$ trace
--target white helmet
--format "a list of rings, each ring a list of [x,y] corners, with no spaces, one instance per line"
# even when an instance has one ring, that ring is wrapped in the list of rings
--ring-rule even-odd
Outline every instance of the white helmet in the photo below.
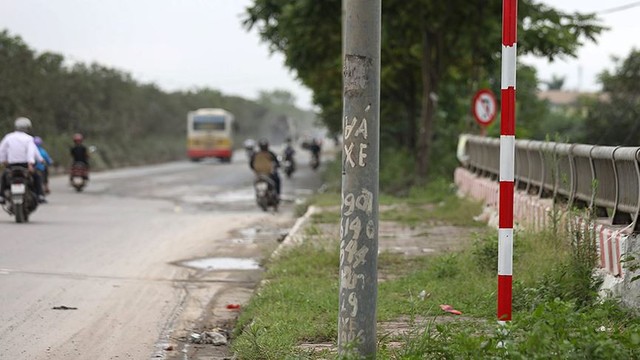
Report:
[[[25,131],[30,129],[32,126],[31,120],[25,117],[20,117],[15,120],[15,121],[14,125],[16,130],[21,130]]]

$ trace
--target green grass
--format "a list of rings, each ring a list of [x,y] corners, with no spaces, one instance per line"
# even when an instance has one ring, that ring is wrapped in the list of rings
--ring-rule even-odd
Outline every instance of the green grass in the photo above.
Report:
[[[486,224],[473,220],[474,217],[481,213],[482,207],[480,203],[460,199],[452,197],[448,200],[434,204],[424,205],[419,205],[410,202],[406,203],[402,207],[397,206],[391,209],[381,211],[379,217],[381,221],[393,221],[413,227],[419,224],[445,224],[464,227],[484,227]],[[397,201],[402,201],[398,198]]]
[[[328,190],[322,193],[317,193],[307,199],[304,203],[297,205],[294,211],[295,216],[302,216],[308,209],[310,205],[322,207],[331,206],[340,206],[340,193],[332,190]]]
[[[383,281],[378,284],[377,315],[378,324],[403,318],[412,330],[406,335],[379,334],[377,359],[640,359],[640,319],[620,308],[615,299],[600,302],[596,293],[600,280],[592,276],[594,261],[591,247],[584,241],[571,243],[553,232],[538,233],[516,232],[514,244],[514,280],[513,321],[499,326],[496,320],[497,254],[497,231],[470,220],[481,212],[480,204],[457,198],[452,188],[443,181],[432,186],[408,191],[404,197],[385,196],[380,202],[394,206],[380,213],[380,218],[411,226],[422,226],[437,223],[461,226],[475,226],[476,237],[460,252],[409,257],[401,254],[382,252],[378,258],[378,274]],[[333,210],[314,215],[305,234],[314,239],[287,251],[275,261],[267,264],[266,281],[239,317],[232,346],[238,359],[337,359],[335,352],[325,350],[314,353],[299,346],[306,343],[336,343],[339,287],[339,240],[328,236],[322,237],[322,224],[340,222],[339,197],[327,194],[314,200]],[[464,314],[460,317],[441,312],[440,304],[449,304]],[[427,294],[423,300],[419,295],[423,290]]]
[[[480,214],[482,207],[481,203],[459,198],[455,195],[456,189],[447,180],[437,179],[424,186],[411,188],[405,195],[400,196],[383,193],[379,193],[379,205],[384,208],[379,212],[379,219],[385,221],[394,221],[411,226],[422,224],[444,223],[455,226],[476,227],[486,226],[484,224],[473,220],[474,216]],[[296,209],[296,216],[303,215],[309,205],[313,205],[321,207],[340,206],[341,202],[339,188],[328,187],[327,191],[314,195]],[[333,213],[324,213],[314,214],[313,218],[320,223],[331,223],[340,221],[340,211]],[[339,163],[335,161],[326,166],[333,170]],[[391,206],[391,209],[384,209],[385,206]],[[400,208],[397,204],[403,204]]]
[[[422,224],[444,223],[456,226],[472,227],[485,226],[485,224],[472,220],[482,212],[482,203],[459,198],[455,194],[456,189],[444,180],[435,180],[422,187],[412,188],[405,197],[383,195],[380,205],[393,205],[391,209],[380,211],[380,220],[394,221],[411,226]]]
[[[378,285],[377,323],[406,318],[412,330],[406,335],[379,334],[377,359],[608,359],[613,358],[640,359],[640,322],[637,317],[619,308],[615,300],[599,301],[596,292],[599,281],[591,276],[593,265],[578,244],[560,240],[551,233],[517,233],[514,251],[514,320],[498,327],[496,320],[496,292],[497,232],[464,219],[480,211],[479,204],[456,198],[450,191],[448,196],[431,198],[429,202],[419,202],[428,196],[422,191],[413,192],[407,199],[395,198],[395,203],[402,210],[384,216],[406,224],[417,224],[435,218],[442,222],[475,227],[476,235],[465,250],[447,254],[413,257],[384,252],[378,258],[378,272],[387,279]],[[335,223],[338,227],[339,213],[333,202],[333,210],[313,216],[307,235],[314,239],[287,251],[275,261],[267,264],[266,281],[241,314],[234,335],[232,346],[238,359],[337,359],[336,353],[326,350],[314,352],[299,347],[305,343],[324,343],[335,344],[337,337],[338,300],[339,240],[321,236],[320,224]],[[440,310],[440,304],[450,304],[464,315],[457,318]],[[427,295],[423,300],[417,295],[424,290]],[[402,347],[392,346],[396,341],[402,343]]]
[[[599,302],[594,299],[586,306],[578,306],[576,297],[559,298],[556,293],[541,291],[550,277],[555,279],[557,288],[569,288],[573,278],[562,279],[562,264],[572,262],[568,246],[549,250],[555,240],[546,235],[528,233],[518,234],[519,252],[514,264],[517,283],[514,287],[514,321],[499,329],[495,322],[496,272],[486,263],[494,261],[477,250],[485,242],[491,249],[494,235],[487,233],[479,236],[475,244],[464,251],[437,256],[407,257],[396,254],[384,253],[379,256],[379,272],[394,275],[393,279],[378,284],[378,322],[404,318],[415,319],[413,332],[401,337],[380,336],[378,358],[383,359],[482,359],[486,358],[523,359],[571,358],[578,359],[608,359],[611,353],[626,359],[640,358],[640,320],[619,309],[614,301]],[[334,343],[337,335],[338,279],[339,259],[337,242],[308,242],[287,252],[277,261],[268,265],[267,283],[251,301],[240,317],[233,346],[239,359],[318,359],[332,357],[327,352],[314,354],[297,347],[303,343]],[[440,318],[453,316],[440,311],[439,304],[450,304],[465,315],[452,322],[441,322]],[[390,346],[391,341],[400,341],[405,345],[400,348]],[[423,290],[429,294],[423,301],[417,295]],[[498,341],[504,338],[507,348],[498,347]],[[539,298],[529,298],[533,292]]]
[[[322,212],[313,214],[311,218],[314,223],[339,223],[340,221],[341,216],[339,212],[326,212]]]
[[[337,244],[320,246],[315,243],[307,242],[289,251],[269,265],[265,277],[269,283],[260,289],[240,316],[236,330],[237,338],[232,345],[241,359],[284,359],[293,354],[296,344],[303,342],[331,341],[337,334],[337,329],[334,325],[337,318],[338,296],[338,273],[339,263],[337,255]]]

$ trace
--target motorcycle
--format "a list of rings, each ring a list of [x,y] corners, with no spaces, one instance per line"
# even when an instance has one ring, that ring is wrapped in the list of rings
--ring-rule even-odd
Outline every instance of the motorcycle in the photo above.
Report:
[[[256,201],[258,205],[263,211],[267,211],[269,207],[273,207],[275,212],[278,210],[279,198],[277,194],[275,182],[273,180],[269,175],[259,174],[254,182],[254,187],[256,195]]]
[[[294,173],[296,168],[294,157],[295,151],[292,146],[288,144],[285,148],[283,155],[279,158],[283,166],[283,170],[288,179]]]
[[[70,183],[72,187],[74,187],[77,192],[81,192],[86,185],[88,181],[88,168],[86,164],[82,162],[74,162],[71,167],[70,176]]]
[[[252,139],[246,139],[243,145],[247,158],[248,161],[252,161],[251,160],[255,152],[256,145],[254,140]]]
[[[255,153],[255,149],[252,147],[248,147],[244,149],[247,157],[247,160],[250,162]]]
[[[292,159],[294,158],[285,158],[285,160],[283,162],[283,168],[285,175],[286,173],[287,178],[290,178],[291,176],[295,171],[295,161]]]
[[[8,169],[6,180],[10,186],[5,192],[4,196],[7,202],[2,206],[4,210],[11,215],[15,216],[15,221],[18,223],[28,222],[29,215],[36,210],[38,205],[37,196],[33,188],[33,180],[27,168],[17,166],[13,166]]]
[[[320,164],[319,155],[315,154],[312,154],[310,165],[310,166],[314,171],[317,170]]]

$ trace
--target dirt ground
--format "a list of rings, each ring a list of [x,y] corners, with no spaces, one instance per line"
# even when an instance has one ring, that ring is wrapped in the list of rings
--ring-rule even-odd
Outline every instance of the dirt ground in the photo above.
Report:
[[[236,270],[221,270],[201,269],[194,274],[188,287],[188,294],[182,307],[180,319],[176,321],[175,329],[167,340],[162,351],[157,353],[155,358],[173,360],[211,360],[232,359],[233,355],[228,344],[239,314],[248,302],[262,279],[263,267],[256,266],[255,268]],[[296,220],[286,216],[273,216],[252,224],[247,229],[239,229],[229,234],[229,240],[225,246],[218,249],[215,256],[223,256],[262,259],[261,262],[272,254],[282,242]]]
[[[403,254],[407,256],[424,256],[458,250],[472,240],[473,228],[459,227],[442,224],[422,225],[413,227],[390,221],[380,221],[379,226],[379,237],[378,244],[380,253],[385,252]],[[260,271],[251,273],[243,284],[231,284],[223,291],[215,296],[207,306],[207,309],[193,327],[192,332],[216,331],[228,335],[232,332],[241,309],[247,303],[260,282]],[[339,224],[312,223],[312,215],[325,211],[339,211],[335,208],[322,209],[313,207],[292,226],[289,233],[275,250],[272,256],[276,256],[284,248],[303,241],[317,241],[333,239],[339,240]],[[184,332],[167,353],[167,359],[213,360],[232,359],[233,355],[228,345],[196,344],[190,343],[189,334]],[[427,323],[428,319],[415,319],[402,318],[379,324],[378,331],[380,335],[397,335],[411,331],[417,323]],[[328,350],[332,353],[336,350],[333,343],[300,344],[302,348],[318,351]],[[378,273],[379,281],[385,281],[389,278],[388,274]],[[240,304],[240,309],[228,309],[227,304]],[[438,321],[452,321],[452,317],[440,317]]]
[[[413,227],[392,221],[379,221],[378,253],[385,252],[404,255],[408,257],[425,256],[461,250],[473,239],[473,235],[478,228],[453,226],[439,223],[427,225],[420,225]],[[424,325],[433,320],[420,317],[413,318],[403,317],[391,321],[378,323],[378,337],[403,335],[415,331],[416,325]],[[321,233],[311,236],[307,235],[307,239],[312,242],[314,238],[339,239],[339,225],[333,224],[313,224]],[[314,351],[328,351],[332,353],[337,351],[334,343],[307,343],[299,345],[303,349]],[[462,316],[451,317],[447,316],[437,317],[438,322],[469,320],[469,318]],[[390,280],[393,275],[382,272],[378,272],[378,282]],[[389,346],[401,346],[401,343],[393,344]],[[326,211],[322,209],[316,209],[317,212]],[[330,211],[339,211],[334,208]],[[307,222],[306,227],[311,226]]]

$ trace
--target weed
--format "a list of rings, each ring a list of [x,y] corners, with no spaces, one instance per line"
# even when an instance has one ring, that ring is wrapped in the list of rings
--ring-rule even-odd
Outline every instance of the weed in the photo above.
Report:
[[[323,211],[316,213],[311,216],[312,221],[316,224],[323,223],[333,223],[338,224],[340,221],[340,217],[341,215],[335,211]]]
[[[598,301],[597,292],[601,279],[593,276],[596,251],[593,233],[573,227],[569,232],[553,231],[538,233],[524,232],[518,234],[514,247],[513,321],[501,326],[495,326],[495,301],[498,241],[496,231],[483,231],[469,248],[457,253],[413,257],[385,252],[378,256],[378,272],[384,275],[378,286],[377,319],[381,322],[402,319],[411,327],[405,335],[387,334],[379,337],[377,359],[607,359],[611,358],[640,359],[640,319],[620,309],[615,300]],[[267,264],[267,284],[251,301],[240,316],[233,346],[238,358],[247,359],[349,359],[328,351],[316,352],[300,349],[300,343],[336,343],[339,282],[339,245],[335,239],[320,236],[321,241],[308,241],[284,253],[273,263]],[[444,224],[468,224],[474,204],[457,198],[444,188],[437,195],[421,189],[408,191],[405,198],[393,198],[394,208],[381,214],[384,218],[405,223],[421,224],[438,221]],[[339,219],[336,211],[330,215],[318,216],[306,231],[307,235],[322,235],[322,227],[316,224]],[[440,312],[440,304],[450,304],[463,313],[460,317]],[[339,198],[332,205],[339,204]]]
[[[576,310],[576,304],[571,301],[564,301],[560,299],[555,299],[539,304],[533,311],[523,313],[520,320],[514,324],[514,341],[511,352],[511,358],[518,359],[538,358],[607,359],[615,358],[636,359],[640,357],[640,350],[637,345],[640,339],[637,335],[640,328],[637,320],[617,324],[606,319],[611,313],[617,311],[610,308],[611,304],[595,305],[590,309]]]
[[[409,195],[407,198],[407,203],[422,205],[426,203],[440,203],[456,196],[456,188],[447,180],[443,178],[432,179],[427,185],[425,185],[418,187],[412,187],[409,191]]]
[[[319,228],[314,225],[309,225],[305,230],[305,235],[310,236],[314,236],[322,234],[322,233]]]
[[[472,253],[475,261],[479,268],[493,273],[497,273],[498,261],[498,235],[494,232],[477,238],[474,241],[472,247]]]
[[[307,211],[309,207],[310,203],[310,201],[308,199],[301,203],[297,203],[294,208],[294,216],[296,217],[300,217],[304,215]]]
[[[450,254],[445,254],[441,256],[435,258],[432,265],[432,269],[434,276],[438,279],[446,279],[453,280],[460,273],[459,266],[459,255],[455,253]]]
[[[620,262],[625,265],[626,270],[630,273],[636,273],[640,268],[640,260],[632,253],[627,253],[621,257]],[[630,278],[630,282],[634,282],[640,279],[640,274],[636,274]]]
[[[268,350],[261,343],[261,335],[265,333],[266,329],[263,327],[261,327],[254,323],[251,323],[246,327],[244,332],[245,336],[235,345],[243,347],[241,346],[247,347],[247,354],[268,354]],[[247,359],[251,359],[252,357],[248,355]]]
[[[436,204],[418,202],[416,198],[406,199],[397,199],[396,204],[399,200],[407,203],[403,206],[397,206],[389,210],[381,211],[379,216],[381,220],[390,221],[394,221],[414,227],[420,224],[424,224],[445,223],[453,226],[476,227],[485,226],[472,218],[481,212],[481,207],[480,203],[458,198],[452,195]]]
[[[414,157],[405,149],[398,150],[398,149],[383,148],[380,157],[380,172],[379,177],[380,187],[384,192],[394,194],[406,194],[406,191],[410,189],[415,180],[414,163]]]
[[[594,273],[597,251],[591,237],[590,231],[583,231],[575,230],[569,247],[565,250],[555,247],[556,255],[559,250],[566,255],[553,259],[549,268],[539,268],[540,277],[534,280],[534,284],[527,286],[522,282],[514,282],[514,293],[522,294],[514,300],[513,308],[524,311],[530,311],[540,305],[556,299],[573,302],[577,308],[592,306],[598,300],[598,290],[602,282],[601,278]],[[548,240],[547,243],[552,243],[557,240]]]

